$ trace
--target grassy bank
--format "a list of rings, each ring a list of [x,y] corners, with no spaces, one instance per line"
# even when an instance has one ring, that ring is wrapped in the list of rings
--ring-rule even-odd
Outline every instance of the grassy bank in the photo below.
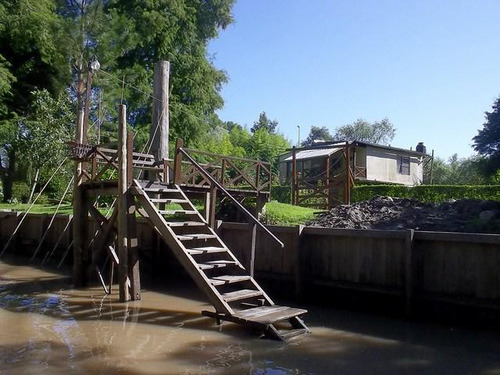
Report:
[[[263,214],[263,222],[267,224],[276,225],[297,225],[304,224],[309,221],[314,220],[317,213],[322,212],[321,210],[317,209],[307,208],[273,201],[266,204]]]
[[[266,204],[262,220],[264,223],[272,225],[296,225],[303,224],[314,219],[316,213],[321,212],[320,210],[295,206],[283,203],[273,201]],[[58,206],[56,205],[51,205],[35,204],[30,210],[31,213],[36,213],[53,214]],[[26,212],[30,205],[26,204],[0,204],[0,210]],[[58,213],[63,214],[72,214],[73,212],[71,204],[65,204],[60,207]],[[201,210],[202,206],[196,208]],[[106,212],[108,209],[102,209]]]

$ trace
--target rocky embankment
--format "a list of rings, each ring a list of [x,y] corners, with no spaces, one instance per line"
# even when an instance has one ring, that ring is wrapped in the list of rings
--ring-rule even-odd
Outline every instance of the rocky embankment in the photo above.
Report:
[[[376,229],[393,230],[412,229],[424,231],[435,231],[481,233],[500,233],[500,202],[475,200],[470,199],[451,201],[440,203],[428,203],[406,198],[376,197],[370,200],[348,205],[340,205],[327,212],[320,214],[315,221],[309,223],[307,225],[336,228],[361,229]]]

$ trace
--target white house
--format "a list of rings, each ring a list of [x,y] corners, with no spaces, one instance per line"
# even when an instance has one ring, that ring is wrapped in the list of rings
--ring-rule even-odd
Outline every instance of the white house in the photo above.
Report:
[[[344,203],[350,200],[350,187],[359,182],[384,184],[388,183],[401,184],[409,186],[421,184],[423,180],[423,171],[424,161],[429,159],[423,143],[419,143],[415,150],[410,150],[356,141],[354,142],[345,142],[323,143],[304,148],[293,148],[280,157],[279,169],[281,183],[292,183],[292,201],[296,204],[301,204],[301,195],[317,199],[322,197],[328,199],[328,207],[335,205],[333,201]]]

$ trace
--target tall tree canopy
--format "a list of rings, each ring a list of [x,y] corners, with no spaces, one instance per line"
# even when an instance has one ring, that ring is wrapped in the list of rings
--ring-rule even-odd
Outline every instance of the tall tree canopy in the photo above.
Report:
[[[344,141],[356,141],[387,145],[391,142],[395,135],[396,131],[394,127],[386,117],[380,121],[377,121],[372,124],[362,119],[357,120],[351,124],[341,126],[337,128],[333,137],[335,140]]]
[[[483,125],[483,129],[479,130],[477,135],[473,139],[475,152],[476,151],[487,158],[487,173],[491,175],[495,174],[498,169],[500,169],[500,97],[493,104],[491,112],[485,112],[486,121]]]
[[[329,131],[327,127],[321,127],[311,126],[310,132],[307,138],[302,142],[302,146],[306,147],[309,146],[313,145],[316,141],[331,141],[334,139],[333,138]]]
[[[267,116],[265,112],[261,112],[257,121],[255,121],[251,129],[251,132],[254,133],[260,129],[263,129],[272,134],[276,134],[276,129],[278,125],[278,121],[274,120],[270,120]]]
[[[151,118],[153,64],[161,60],[171,61],[170,82],[170,98],[171,138],[183,137],[188,145],[197,145],[205,133],[218,122],[215,111],[224,105],[219,91],[228,78],[223,71],[216,69],[207,53],[208,42],[217,36],[220,29],[229,25],[233,19],[230,13],[235,0],[13,0],[0,2],[0,153],[2,164],[0,174],[7,179],[15,178],[15,169],[22,164],[20,158],[25,157],[20,151],[21,143],[19,139],[20,130],[41,134],[33,127],[37,123],[30,120],[30,126],[25,126],[38,92],[46,90],[57,102],[63,92],[81,108],[85,91],[84,82],[89,62],[94,56],[101,62],[101,70],[94,78],[93,98],[102,97],[101,111],[103,124],[112,132],[116,124],[116,106],[123,100],[128,106],[128,122],[137,132],[146,134]]]

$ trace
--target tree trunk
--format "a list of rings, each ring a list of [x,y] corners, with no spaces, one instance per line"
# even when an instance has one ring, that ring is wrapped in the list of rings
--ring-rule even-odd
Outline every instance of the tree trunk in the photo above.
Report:
[[[9,150],[7,153],[7,160],[6,162],[7,166],[5,167],[2,166],[0,169],[0,176],[2,181],[3,191],[3,202],[7,202],[12,199],[13,189],[13,182],[15,166],[15,151]]]
[[[35,191],[36,187],[38,183],[39,173],[40,170],[38,168],[35,173],[33,185],[32,187],[28,201],[28,204],[31,204]]]

